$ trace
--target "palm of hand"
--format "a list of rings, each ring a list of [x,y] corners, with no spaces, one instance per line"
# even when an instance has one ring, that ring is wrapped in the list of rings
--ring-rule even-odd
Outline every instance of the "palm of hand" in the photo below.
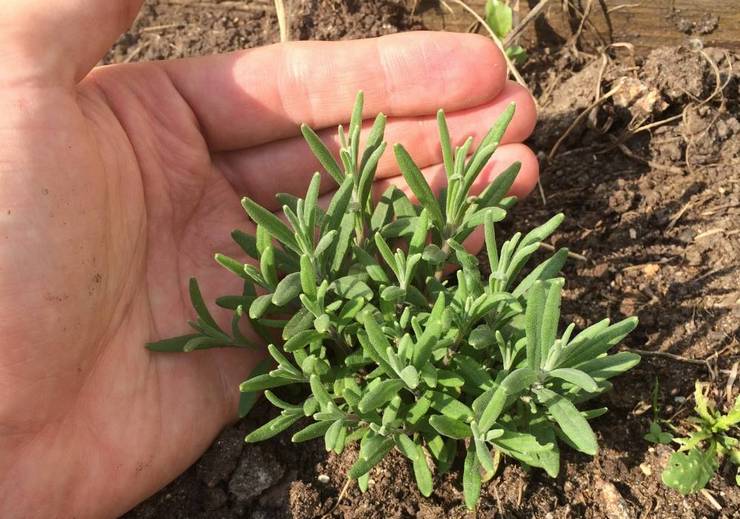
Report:
[[[202,279],[205,286],[228,291],[218,270],[208,260],[214,250],[231,248],[218,240],[228,238],[230,229],[245,225],[236,192],[212,164],[207,145],[184,104],[163,75],[144,70],[83,83],[76,98],[63,93],[49,101],[55,106],[52,121],[32,136],[40,142],[32,191],[10,202],[5,227],[23,242],[45,241],[44,262],[22,257],[28,250],[4,251],[4,264],[27,264],[16,283],[24,288],[15,294],[5,284],[2,299],[20,309],[34,307],[33,314],[12,316],[8,338],[19,347],[4,352],[2,369],[12,371],[10,391],[17,393],[16,405],[2,410],[3,428],[15,433],[3,447],[4,457],[13,464],[2,467],[22,480],[43,477],[37,460],[69,466],[72,477],[51,487],[72,510],[88,510],[91,503],[75,502],[81,485],[94,495],[105,495],[117,485],[138,487],[138,495],[148,491],[150,477],[170,478],[185,467],[233,413],[236,381],[248,371],[253,360],[244,358],[243,352],[219,351],[211,355],[179,356],[150,355],[142,346],[147,340],[176,332],[189,317],[187,294],[182,292],[182,280],[192,273]],[[139,101],[130,96],[143,80],[153,95]],[[115,81],[120,99],[106,98],[106,81]],[[7,458],[8,448],[24,454],[18,459]],[[131,503],[113,503],[109,507],[117,511]],[[121,119],[115,114],[118,110],[127,111]]]
[[[282,189],[300,194],[315,165],[295,150],[300,144],[286,132],[296,121],[271,115],[271,107],[250,124],[264,129],[242,151],[212,126],[209,116],[219,105],[196,105],[186,91],[203,87],[182,81],[183,62],[170,68],[148,65],[97,70],[74,88],[55,87],[13,89],[0,96],[0,106],[10,112],[10,122],[0,133],[10,146],[6,165],[0,164],[1,206],[0,234],[8,245],[0,252],[0,331],[7,345],[0,354],[0,388],[11,397],[0,400],[0,470],[12,483],[0,486],[0,511],[29,510],[32,516],[105,516],[123,511],[184,469],[233,415],[238,397],[237,386],[258,358],[243,351],[226,350],[180,355],[154,355],[142,348],[145,342],[183,332],[183,324],[191,315],[185,282],[189,276],[198,276],[208,301],[216,294],[235,293],[240,289],[212,260],[214,250],[238,256],[228,237],[232,228],[250,229],[238,200],[245,193],[265,204],[281,180],[289,184]],[[419,107],[404,99],[391,105],[392,94],[377,108],[430,120],[437,103],[461,109],[483,103],[492,96],[472,97],[465,90]],[[505,95],[481,109],[486,114],[462,111],[456,126],[469,134],[483,128],[508,101]],[[528,191],[536,177],[536,164],[523,146],[511,144],[499,154],[502,167],[515,158],[525,162],[519,192]],[[406,137],[416,131],[423,156],[431,126],[401,119],[388,131]],[[532,129],[532,109],[514,122],[510,142],[521,140]],[[324,126],[338,123],[340,115],[320,117],[306,113]],[[435,176],[436,151],[426,151],[429,176]],[[252,181],[240,170],[273,165],[275,170],[251,171]],[[508,96],[527,103],[526,93],[512,89]],[[345,98],[350,102],[357,85],[349,84]],[[501,92],[501,73],[490,82]],[[384,175],[391,178],[396,172],[387,164]],[[335,112],[345,114],[349,103]]]

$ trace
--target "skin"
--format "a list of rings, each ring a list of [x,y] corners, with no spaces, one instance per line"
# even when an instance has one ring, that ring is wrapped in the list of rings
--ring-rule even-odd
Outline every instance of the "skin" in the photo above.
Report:
[[[170,481],[200,455],[224,425],[235,418],[239,384],[259,359],[259,353],[221,349],[189,354],[154,354],[142,348],[145,342],[188,332],[186,321],[193,316],[187,295],[187,278],[198,277],[206,300],[239,290],[238,281],[212,261],[213,251],[239,256],[228,235],[235,228],[253,231],[238,201],[245,194],[275,211],[274,191],[302,194],[316,166],[298,135],[298,123],[307,122],[331,139],[337,124],[346,122],[356,90],[365,90],[367,119],[382,110],[389,116],[388,142],[403,142],[437,189],[443,182],[434,118],[437,107],[447,111],[454,140],[483,133],[510,100],[518,103],[517,114],[499,150],[477,184],[478,190],[515,159],[524,164],[512,192],[523,197],[535,185],[539,169],[531,151],[521,143],[534,127],[535,110],[528,93],[505,79],[505,63],[493,44],[483,37],[458,34],[411,33],[371,40],[336,43],[292,43],[198,59],[92,68],[139,11],[137,0],[4,0],[0,5],[0,370],[0,517],[111,517],[123,512]],[[380,167],[376,191],[393,182],[405,188],[389,152]],[[468,242],[471,249],[481,245],[479,235]],[[325,197],[332,193],[329,178],[323,185]]]

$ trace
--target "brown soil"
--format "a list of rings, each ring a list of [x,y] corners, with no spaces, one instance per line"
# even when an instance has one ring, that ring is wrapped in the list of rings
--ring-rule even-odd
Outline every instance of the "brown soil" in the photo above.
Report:
[[[561,475],[556,479],[509,464],[484,488],[477,515],[463,508],[458,468],[437,480],[433,496],[425,500],[416,489],[406,461],[392,454],[374,472],[366,495],[351,486],[337,507],[345,472],[356,454],[351,448],[341,456],[327,455],[320,441],[293,447],[287,433],[262,445],[244,445],[243,436],[275,411],[262,402],[247,420],[226,429],[204,456],[172,484],[127,514],[126,518],[308,518],[329,517],[364,518],[518,517],[525,518],[739,517],[740,493],[727,466],[707,487],[722,509],[717,511],[703,495],[684,497],[660,484],[659,475],[671,450],[664,446],[654,446],[642,439],[653,412],[650,395],[657,380],[661,416],[679,423],[691,412],[694,380],[711,381],[715,399],[723,406],[738,392],[724,394],[729,371],[740,359],[738,340],[740,317],[740,91],[740,58],[718,49],[662,48],[639,60],[625,54],[604,61],[571,48],[529,50],[532,58],[523,71],[541,103],[541,121],[531,143],[542,155],[544,205],[537,193],[514,210],[502,232],[530,228],[560,210],[569,217],[551,242],[554,246],[566,245],[577,255],[564,270],[568,281],[563,317],[583,326],[605,316],[639,315],[641,324],[625,346],[651,352],[668,352],[678,359],[648,353],[636,369],[616,381],[615,390],[601,399],[611,412],[593,422],[603,448],[594,460],[565,449]],[[277,38],[271,1],[206,3],[195,0],[149,0],[134,27],[109,53],[107,62],[199,55],[273,42]],[[293,1],[293,35],[297,38],[339,39],[382,34],[419,27],[400,2]],[[593,101],[598,84],[602,95],[622,80],[624,88],[571,130],[550,160],[546,156],[575,119]],[[634,134],[628,130],[676,116],[671,121]]]

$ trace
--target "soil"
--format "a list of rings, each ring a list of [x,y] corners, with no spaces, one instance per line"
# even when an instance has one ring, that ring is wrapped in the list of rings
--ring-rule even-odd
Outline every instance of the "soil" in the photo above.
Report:
[[[615,381],[615,390],[600,399],[611,411],[593,422],[602,447],[595,459],[565,449],[562,472],[556,480],[510,463],[483,490],[477,514],[467,511],[462,502],[459,465],[450,474],[437,478],[433,496],[424,499],[416,489],[406,460],[391,454],[373,471],[369,491],[363,495],[352,485],[337,504],[356,451],[327,455],[320,441],[292,446],[289,432],[260,445],[244,444],[243,436],[275,413],[262,401],[249,417],[225,430],[201,459],[174,482],[124,516],[130,519],[159,518],[420,518],[637,518],[740,517],[740,491],[728,466],[706,488],[716,504],[701,494],[684,497],[661,484],[659,476],[671,451],[642,439],[655,412],[679,425],[691,413],[694,380],[709,382],[719,407],[727,406],[738,393],[733,386],[740,355],[740,271],[740,57],[719,49],[661,48],[640,59],[617,47],[610,56],[592,56],[569,46],[529,49],[530,60],[522,69],[540,104],[540,123],[530,143],[541,154],[542,191],[517,207],[502,228],[504,234],[533,227],[560,210],[569,216],[549,244],[556,247],[567,245],[575,255],[565,269],[567,284],[563,305],[564,318],[582,327],[606,315],[614,319],[636,313],[641,323],[623,347],[645,351],[641,365]],[[200,2],[196,0],[149,0],[132,29],[108,54],[106,63],[207,54],[274,42],[277,38],[272,2]],[[378,35],[421,27],[401,1],[292,1],[292,37],[336,39]],[[623,86],[580,121],[575,117],[619,83]],[[657,385],[658,410],[654,409],[651,394]]]

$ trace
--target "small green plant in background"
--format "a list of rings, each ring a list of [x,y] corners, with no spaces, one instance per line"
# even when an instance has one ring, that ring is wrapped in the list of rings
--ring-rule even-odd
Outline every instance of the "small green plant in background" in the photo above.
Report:
[[[740,486],[740,396],[736,399],[733,407],[725,416],[716,409],[714,403],[706,396],[706,386],[696,381],[694,397],[696,402],[695,409],[696,415],[688,419],[694,430],[689,436],[676,438],[667,433],[680,447],[669,459],[668,465],[662,474],[662,480],[668,486],[684,494],[696,492],[704,488],[725,458],[739,467],[736,473],[736,482]],[[645,437],[652,442],[663,437]]]
[[[513,29],[513,10],[506,2],[498,0],[487,0],[485,6],[485,22],[502,42]],[[523,64],[527,58],[527,53],[521,46],[515,45],[510,45],[505,50],[507,55],[512,62],[517,65]]]
[[[644,435],[645,440],[653,443],[662,444],[670,444],[673,440],[673,434],[664,431],[661,425],[662,420],[660,418],[660,406],[658,401],[659,389],[660,388],[657,376],[651,393],[653,416],[649,426],[649,432]]]
[[[347,474],[365,491],[371,469],[395,448],[411,462],[420,493],[431,495],[434,476],[448,471],[459,452],[464,458],[463,490],[466,505],[474,508],[483,482],[494,476],[502,454],[556,477],[560,466],[560,442],[589,455],[597,453],[597,438],[587,421],[604,413],[606,408],[578,409],[582,404],[611,388],[610,379],[637,365],[640,357],[630,352],[607,353],[637,325],[634,317],[611,325],[607,318],[577,333],[573,323],[559,333],[561,290],[565,281],[558,274],[569,252],[562,248],[524,274],[528,261],[564,219],[561,214],[525,234],[517,233],[499,245],[494,228],[516,200],[506,195],[520,168],[516,162],[476,196],[470,189],[493,154],[515,110],[511,104],[475,148],[471,137],[454,149],[442,111],[437,116],[447,186],[436,196],[403,145],[393,147],[397,163],[418,204],[412,203],[403,191],[391,186],[376,202],[372,190],[377,164],[387,145],[383,140],[386,116],[378,115],[361,150],[360,144],[363,98],[359,94],[347,131],[339,127],[340,158],[337,162],[317,135],[306,125],[301,129],[310,147],[338,188],[325,209],[318,204],[321,175],[315,174],[304,199],[278,194],[287,223],[246,197],[241,203],[257,227],[255,236],[234,230],[233,237],[255,264],[217,255],[215,260],[244,281],[243,293],[219,298],[216,304],[233,312],[231,331],[220,328],[203,301],[196,281],[191,281],[191,298],[199,319],[191,323],[196,333],[148,345],[153,350],[188,351],[221,346],[251,346],[239,328],[244,319],[263,337],[276,368],[265,362],[241,385],[243,414],[261,391],[281,413],[246,436],[248,443],[265,440],[308,418],[310,422],[292,436],[294,443],[323,437],[326,449],[340,454],[348,444],[359,441],[359,457]],[[483,277],[478,259],[464,248],[463,242],[475,231],[483,231],[490,275]]]

